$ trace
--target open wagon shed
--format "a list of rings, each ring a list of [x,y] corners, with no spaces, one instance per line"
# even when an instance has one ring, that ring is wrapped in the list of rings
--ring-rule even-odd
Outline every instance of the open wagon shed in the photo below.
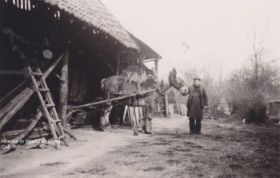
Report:
[[[120,73],[121,69],[133,63],[138,65],[148,58],[142,55],[140,46],[107,9],[100,0],[2,0],[0,4],[0,68],[1,72],[0,79],[0,129],[1,133],[13,131],[13,137],[19,139],[32,135],[36,138],[49,134],[49,128],[56,140],[64,140],[64,132],[71,134],[65,129],[68,104],[77,105],[92,101],[102,94],[100,87],[101,79]],[[39,127],[34,135],[34,126]],[[38,132],[47,128],[44,133]],[[44,126],[47,122],[50,126]]]
[[[69,110],[73,111],[73,112],[81,110],[86,112],[80,114],[78,121],[81,126],[87,116],[91,121],[96,113],[95,111],[101,111],[97,117],[101,117],[100,122],[104,119],[105,115],[107,119],[105,119],[107,124],[98,123],[100,129],[102,130],[111,124],[123,124],[125,119],[126,112],[125,108],[129,105],[136,99],[137,100],[142,99],[148,96],[153,95],[153,97],[149,97],[150,99],[155,97],[153,94],[158,94],[158,89],[158,79],[157,75],[158,67],[158,63],[161,58],[161,56],[146,44],[136,37],[129,32],[130,36],[137,46],[139,50],[136,54],[131,52],[130,50],[124,50],[120,51],[117,55],[116,61],[117,61],[115,74],[106,79],[101,85],[109,86],[109,90],[113,89],[113,91],[109,92],[111,96],[108,99],[106,94],[101,101],[99,97],[92,100],[88,103],[69,105]],[[125,77],[124,83],[118,83],[118,79]],[[132,86],[137,82],[140,86],[138,89]],[[147,67],[146,63],[149,63],[153,61],[153,66]],[[102,91],[105,93],[107,91]],[[115,87],[120,86],[122,87]]]

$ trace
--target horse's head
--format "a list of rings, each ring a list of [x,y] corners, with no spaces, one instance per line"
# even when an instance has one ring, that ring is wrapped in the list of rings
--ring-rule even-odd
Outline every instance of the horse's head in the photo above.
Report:
[[[102,90],[104,91],[105,89],[105,84],[106,78],[104,78],[100,81],[101,89]]]
[[[180,93],[183,94],[187,94],[188,92],[188,88],[184,86],[183,85],[180,89]]]

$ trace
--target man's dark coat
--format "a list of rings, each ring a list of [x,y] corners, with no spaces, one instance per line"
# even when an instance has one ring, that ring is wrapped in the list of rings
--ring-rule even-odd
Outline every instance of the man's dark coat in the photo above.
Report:
[[[205,89],[200,86],[198,87],[193,85],[189,87],[188,92],[189,96],[188,98],[187,105],[188,111],[187,116],[193,118],[202,119],[203,111],[204,108],[207,104],[208,106],[208,100],[207,95]]]

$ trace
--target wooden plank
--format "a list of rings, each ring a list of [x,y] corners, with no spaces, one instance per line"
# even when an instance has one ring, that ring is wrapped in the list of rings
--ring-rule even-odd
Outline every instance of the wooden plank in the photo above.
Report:
[[[32,88],[27,88],[18,95],[12,100],[2,109],[1,109],[0,113],[4,113],[2,114],[4,115],[0,121],[0,131],[4,125],[20,110],[33,94],[34,92]]]
[[[11,139],[12,139],[16,137],[25,132],[26,128],[25,129],[15,130],[5,132],[0,135],[4,138]],[[32,131],[32,133],[28,135],[28,139],[30,139],[30,136],[36,135],[40,135],[39,134],[48,132],[50,134],[46,129],[47,128],[34,128]]]
[[[14,137],[24,132],[25,129],[20,129],[22,130],[14,130],[2,133],[1,136],[5,138],[8,137]]]
[[[28,83],[28,79],[26,79],[22,82],[15,88],[2,98],[0,100],[0,108],[4,106],[7,103],[21,91],[23,90],[24,86],[26,86]],[[0,118],[4,115],[1,115],[5,113],[0,113]]]
[[[30,120],[32,120],[30,124],[24,131],[24,132],[12,140],[16,141],[11,144],[9,144],[9,149],[10,147],[9,151],[14,149],[15,147],[16,149],[15,145],[17,145],[22,140],[31,132],[38,122],[43,115],[41,111],[40,111]]]
[[[1,99],[1,103],[0,105],[2,106],[0,112],[0,118],[1,118],[7,114],[7,112],[11,110],[17,102],[21,100],[25,95],[25,93],[23,91],[24,87],[28,86],[26,85],[23,83],[22,83],[23,85],[19,84],[21,85],[17,87],[11,92],[3,98]],[[16,101],[13,100],[13,98],[16,98]]]

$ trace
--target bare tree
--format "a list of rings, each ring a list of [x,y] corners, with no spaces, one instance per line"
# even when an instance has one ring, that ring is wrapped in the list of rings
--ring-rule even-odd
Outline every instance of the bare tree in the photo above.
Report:
[[[272,98],[275,98],[279,94],[280,82],[279,69],[275,64],[274,66],[275,61],[269,61],[265,60],[264,54],[264,50],[263,41],[258,42],[256,38],[256,33],[254,32],[253,36],[252,51],[249,57],[249,64],[234,72],[231,77],[228,84],[228,95],[235,108],[235,111],[245,118],[247,122],[264,122],[266,118],[265,109],[266,102]]]

